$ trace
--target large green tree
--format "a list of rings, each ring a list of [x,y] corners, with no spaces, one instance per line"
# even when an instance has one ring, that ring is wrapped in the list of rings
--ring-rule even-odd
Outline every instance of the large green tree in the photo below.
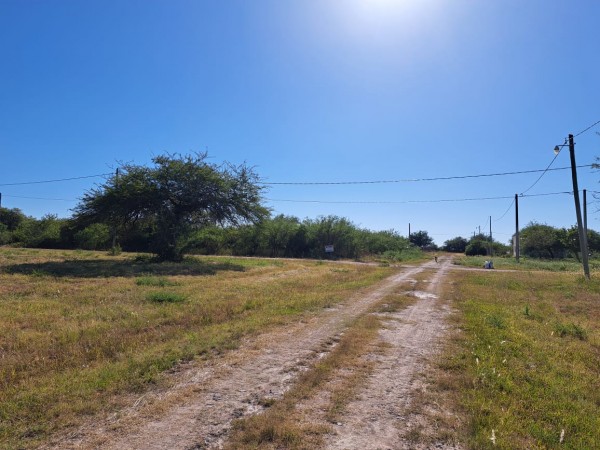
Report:
[[[410,243],[422,249],[429,249],[427,248],[435,249],[436,247],[433,242],[433,238],[428,235],[427,231],[417,231],[410,234],[409,239]]]
[[[463,237],[458,236],[456,237],[445,241],[442,248],[444,251],[456,253],[464,253],[469,242]]]
[[[162,260],[180,260],[187,250],[190,236],[201,228],[212,225],[235,225],[257,222],[268,215],[268,210],[261,205],[262,188],[254,171],[245,165],[235,166],[230,164],[218,165],[208,163],[206,154],[189,155],[164,155],[153,158],[151,167],[129,164],[120,167],[120,174],[109,179],[102,185],[87,192],[75,210],[74,218],[82,227],[95,223],[105,223],[118,230],[126,230],[136,226],[150,229],[151,250]]]
[[[581,251],[579,239],[579,234],[577,225],[574,225],[567,229],[563,229],[564,237],[563,241],[566,249],[580,262],[580,251]],[[600,251],[600,234],[593,230],[587,229],[587,237],[588,251],[592,254]]]
[[[566,232],[564,229],[558,229],[549,225],[532,222],[520,231],[521,244],[520,245],[522,253],[528,256],[535,257],[548,257],[553,259],[564,257],[565,250]]]

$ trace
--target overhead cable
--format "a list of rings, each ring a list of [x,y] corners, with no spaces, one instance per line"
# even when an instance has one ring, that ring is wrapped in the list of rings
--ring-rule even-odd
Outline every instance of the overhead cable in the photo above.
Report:
[[[514,196],[497,196],[495,197],[479,197],[469,198],[447,199],[425,200],[384,201],[336,201],[314,200],[275,199],[267,198],[265,200],[273,202],[307,203],[328,204],[400,204],[423,203],[461,202],[470,201],[501,200],[514,198]],[[567,194],[572,194],[572,192],[566,191],[561,192],[543,193],[539,194],[519,195],[523,198]]]
[[[502,220],[510,210],[515,203],[514,197],[513,199],[509,206],[506,210],[502,215],[500,218],[496,219],[495,218],[495,222]]]
[[[74,201],[78,201],[77,199],[73,199],[55,198],[38,197],[22,196],[8,195],[4,195],[4,197],[11,198],[29,199],[40,200],[61,201],[67,201],[71,202]]]
[[[348,185],[371,184],[384,184],[410,182],[437,181],[489,177],[513,175],[535,173],[570,169],[570,167],[551,168],[547,167],[546,169],[540,169],[520,171],[504,172],[498,173],[452,176],[407,179],[387,180],[361,181],[320,182],[261,182],[258,184],[267,185]],[[576,166],[581,168],[586,167],[592,167],[593,163]]]
[[[520,193],[521,196],[533,188],[549,170],[554,170],[550,168],[560,153],[560,150],[566,145],[567,139],[565,139],[565,143],[561,146],[557,146],[558,150],[555,154],[555,156],[554,157],[546,168],[531,186],[530,186],[525,190]]]
[[[105,174],[100,174],[83,176],[67,178],[59,179],[48,180],[36,181],[18,182],[10,183],[0,183],[0,186],[8,186],[25,185],[38,184],[51,183],[69,181],[83,179],[95,178],[100,177],[112,175],[111,173],[103,173]]]
[[[573,136],[576,137],[582,134],[583,134],[593,128],[599,124],[600,124],[600,120],[598,120],[598,121],[594,123],[578,133]]]
[[[565,170],[570,169],[570,166],[566,167],[550,168],[549,166],[544,169],[540,169],[483,174],[464,175],[458,176],[449,176],[422,178],[411,178],[392,180],[353,181],[327,182],[266,182],[264,181],[257,183],[263,185],[349,185],[372,184],[385,184],[411,182],[438,181],[490,177],[514,175]],[[57,179],[4,183],[0,183],[0,186],[11,186],[52,183],[110,176],[114,174],[110,173],[99,174]],[[577,168],[593,167],[594,163],[588,164],[578,165]]]

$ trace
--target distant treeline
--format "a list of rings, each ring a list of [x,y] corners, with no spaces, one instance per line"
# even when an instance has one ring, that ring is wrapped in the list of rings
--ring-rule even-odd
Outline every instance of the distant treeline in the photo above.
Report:
[[[425,238],[425,242],[411,242],[393,230],[381,231],[372,231],[358,227],[347,219],[335,216],[329,216],[302,220],[291,216],[280,215],[262,220],[258,224],[232,227],[206,226],[199,228],[187,238],[185,253],[300,258],[322,258],[327,256],[356,259],[372,255],[380,255],[394,261],[413,258],[421,253],[422,247],[435,248],[426,232],[418,232],[413,235],[418,240]],[[74,219],[62,219],[50,214],[38,220],[25,215],[18,209],[0,208],[0,245],[11,245],[36,248],[106,250],[112,247],[113,231],[108,224],[96,223],[82,227]],[[149,252],[155,231],[152,224],[133,226],[118,231],[116,241],[121,250],[136,252]],[[333,246],[333,254],[329,255],[325,253],[325,246]]]
[[[535,222],[531,222],[519,231],[520,255],[528,257],[547,259],[561,259],[571,257],[579,259],[580,255],[579,235],[577,225],[569,228],[559,228]],[[460,237],[446,241],[442,249],[449,252],[464,253],[470,256],[489,255],[490,247],[493,255],[513,255],[513,248],[495,241],[490,242],[489,237],[483,234],[473,236],[470,240]],[[600,234],[593,230],[587,230],[588,251],[592,255],[600,253]]]
[[[292,216],[279,215],[264,219],[256,224],[226,227],[218,226],[202,226],[186,237],[184,253],[220,255],[304,258],[317,258],[330,257],[357,259],[369,256],[381,256],[390,260],[404,260],[413,258],[425,250],[438,250],[426,231],[417,231],[411,234],[410,240],[393,230],[373,231],[361,228],[345,218],[330,216],[301,220]],[[99,223],[83,226],[73,219],[62,219],[50,214],[39,219],[27,216],[18,209],[0,208],[0,244],[36,248],[111,250],[114,231],[108,224]],[[527,257],[559,259],[567,257],[580,258],[579,238],[576,225],[570,228],[558,228],[533,222],[520,230],[520,254]],[[495,241],[490,242],[488,237],[482,234],[468,240],[460,236],[446,241],[439,249],[444,251],[472,255],[489,255],[490,249],[495,256],[511,255],[512,247]],[[121,250],[134,252],[152,252],[152,240],[156,230],[151,223],[145,222],[118,230],[115,242]],[[600,233],[588,229],[588,247],[591,254],[600,253]],[[333,255],[325,252],[325,246],[333,246]]]

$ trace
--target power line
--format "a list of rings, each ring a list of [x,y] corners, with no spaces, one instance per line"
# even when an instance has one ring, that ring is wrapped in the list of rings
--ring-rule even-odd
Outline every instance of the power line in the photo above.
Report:
[[[422,200],[390,201],[333,201],[311,200],[276,199],[265,198],[265,200],[273,202],[309,203],[338,204],[399,204],[422,203],[460,202],[467,201],[499,200],[504,199],[513,198],[513,200],[506,212],[499,218],[494,221],[498,221],[502,219],[510,209],[514,203],[514,197],[508,196],[498,196],[496,197],[488,197],[468,198],[450,199]],[[77,199],[53,198],[9,195],[2,195],[7,198],[13,198],[57,201],[79,201]],[[538,194],[520,195],[520,197],[530,197],[547,196],[563,194],[572,194],[572,192],[564,192],[544,193]],[[593,194],[600,194],[600,191],[587,191]],[[486,224],[490,221],[488,217]]]
[[[559,149],[552,160],[546,168],[534,183],[521,193],[520,195],[524,194],[533,188],[549,170],[553,170],[549,168],[551,167],[551,166],[557,158],[560,153],[560,151],[562,148],[562,146],[557,146]],[[566,143],[566,138],[565,140],[565,145]]]
[[[422,203],[458,202],[465,201],[489,200],[506,199],[511,197],[483,197],[481,198],[448,199],[430,200],[417,200],[395,201],[333,201],[311,200],[302,200],[280,199],[265,199],[274,202],[308,203],[329,204],[399,204]]]
[[[258,184],[267,185],[349,185],[372,184],[385,184],[411,182],[436,181],[477,178],[501,176],[524,174],[564,170],[570,169],[570,167],[566,167],[552,168],[551,170],[549,166],[545,169],[540,169],[520,171],[504,172],[498,173],[452,176],[407,179],[387,180],[361,181],[320,182],[261,182]],[[592,167],[594,164],[585,164],[576,167]]]
[[[550,163],[535,182],[528,188],[520,194],[521,196],[533,188],[541,179],[550,169],[551,166],[557,158],[561,151],[563,147],[567,146],[567,139],[566,137],[563,144],[555,147],[558,150]],[[575,135],[573,136],[575,137],[585,133],[597,125],[600,124],[600,120],[592,124]],[[575,167],[580,167],[579,165]]]
[[[570,169],[570,167],[549,168],[554,161],[555,157],[548,167],[544,169],[539,169],[482,174],[478,174],[455,176],[449,176],[422,178],[411,178],[392,180],[353,181],[327,182],[260,182],[257,184],[266,185],[349,185],[372,184],[386,184],[410,182],[439,181],[461,179],[479,178],[537,173],[542,172],[542,176],[549,171],[557,171]],[[98,174],[58,179],[5,183],[0,183],[0,186],[12,186],[38,184],[61,182],[93,178],[104,177],[114,175],[111,173]],[[594,163],[575,166],[578,168],[593,167]],[[523,192],[524,193],[532,187]]]
[[[328,204],[400,204],[423,203],[461,202],[472,201],[499,200],[515,198],[512,196],[497,196],[495,197],[483,197],[469,198],[447,199],[425,200],[386,201],[335,201],[313,200],[274,199],[266,198],[265,200],[273,202],[307,203]],[[544,193],[539,194],[519,195],[523,198],[567,194],[572,194],[572,192],[566,191],[560,191],[562,192]]]
[[[94,178],[112,175],[112,173],[103,173],[105,174],[100,174],[84,176],[75,177],[59,179],[36,181],[19,182],[11,183],[0,183],[0,186],[11,186],[24,185],[39,184],[59,182],[76,180]]]
[[[8,195],[4,195],[4,197],[10,198],[31,199],[40,200],[61,201],[67,201],[71,202],[74,201],[78,201],[77,199],[73,199],[53,198],[38,197],[20,196]]]
[[[549,169],[556,158],[557,154],[546,169],[541,169],[518,171],[483,174],[421,178],[412,178],[393,180],[355,181],[329,182],[261,182],[258,184],[267,185],[334,185],[357,184],[377,184],[394,183],[411,182],[434,181],[475,178],[489,177],[536,173],[542,172],[541,178],[547,171],[553,171],[570,169],[570,167],[564,167]],[[9,186],[52,183],[109,176],[113,173],[104,173],[99,174],[57,179],[8,183],[0,183],[0,186]],[[600,119],[573,136],[576,137],[581,135],[600,124]],[[593,164],[578,165],[577,168],[589,167],[593,167]],[[522,194],[531,188],[525,190]],[[534,185],[540,180],[538,179]],[[559,147],[566,145],[566,139],[565,144]]]
[[[598,120],[598,121],[594,123],[578,133],[573,136],[576,137],[588,131],[593,128],[599,124],[600,124],[600,120]]]
[[[497,219],[495,219],[495,222],[497,222],[503,219],[510,210],[514,204],[515,202],[514,197],[511,203],[504,213],[503,213],[501,217]]]

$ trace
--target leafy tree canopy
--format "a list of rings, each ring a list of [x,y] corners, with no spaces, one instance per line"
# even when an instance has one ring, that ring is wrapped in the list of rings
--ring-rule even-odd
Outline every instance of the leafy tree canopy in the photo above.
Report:
[[[464,253],[466,249],[468,242],[465,238],[459,236],[452,239],[445,241],[442,248],[444,251],[456,253]]]
[[[21,212],[21,210],[17,208],[9,209],[0,207],[0,223],[5,225],[9,231],[14,231],[21,223],[27,219],[27,216]]]
[[[566,230],[555,228],[549,225],[532,222],[520,231],[521,243],[521,250],[525,255],[535,257],[549,257],[551,258],[562,257],[565,250],[566,234]]]
[[[116,175],[107,180],[104,184],[87,192],[74,212],[75,221],[84,227],[93,223],[106,223],[120,230],[143,224],[151,229],[151,248],[161,260],[180,260],[187,249],[188,239],[193,232],[210,225],[235,225],[257,222],[268,215],[268,210],[260,204],[262,187],[258,185],[258,176],[247,165],[234,166],[230,164],[216,165],[208,163],[206,154],[189,155],[164,155],[153,158],[153,167],[128,164],[121,165],[118,180]]]
[[[420,248],[435,248],[435,245],[433,243],[433,239],[428,235],[427,231],[416,231],[418,232],[411,233],[409,237],[409,241],[414,245]]]

